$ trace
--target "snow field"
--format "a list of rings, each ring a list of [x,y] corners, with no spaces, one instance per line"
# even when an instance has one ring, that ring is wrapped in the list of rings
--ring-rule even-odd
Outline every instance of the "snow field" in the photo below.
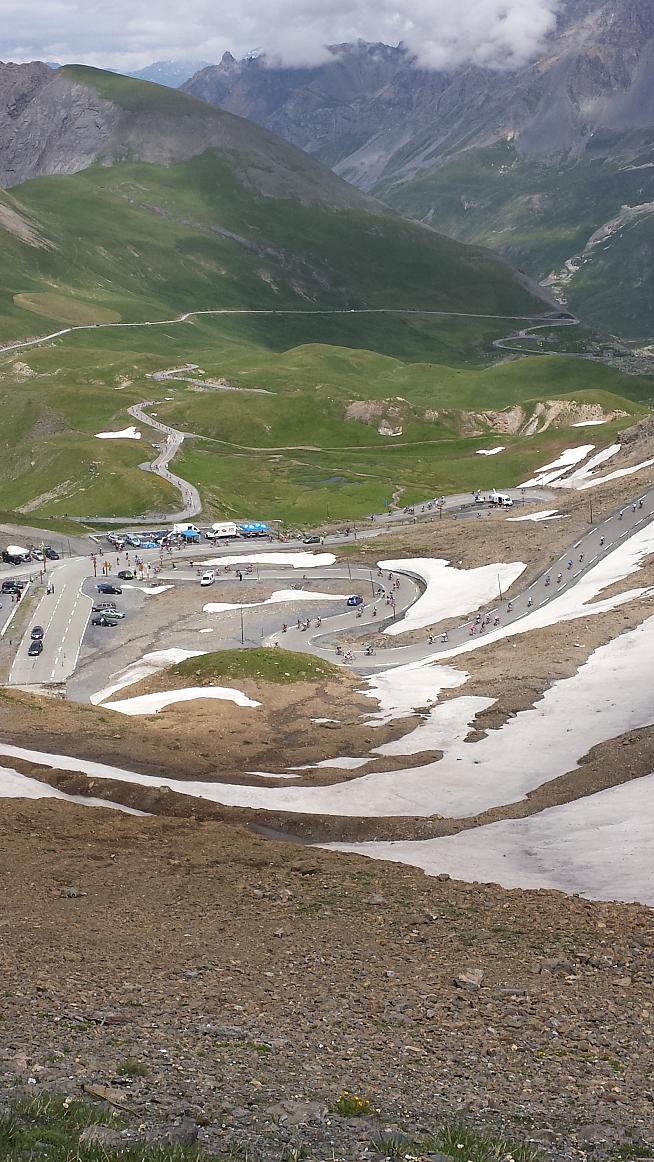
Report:
[[[564,514],[559,514],[557,510],[543,510],[536,513],[518,517],[511,517],[507,518],[507,523],[535,522],[539,522],[557,519],[564,519]]]
[[[104,702],[104,708],[114,710],[127,715],[138,715],[157,714],[166,707],[176,703],[202,699],[214,699],[230,701],[242,707],[257,707],[262,704],[253,700],[237,689],[217,686],[194,687],[147,694],[113,702]]]
[[[268,598],[262,601],[249,603],[210,602],[203,606],[203,613],[219,613],[230,610],[251,608],[300,600],[313,601],[317,600],[328,601],[346,601],[348,594],[332,594],[291,589],[278,591],[274,593]]]
[[[142,434],[135,426],[131,426],[120,431],[114,432],[104,432],[95,434],[95,438],[104,439],[122,439],[139,440],[142,438]]]
[[[112,676],[111,683],[90,697],[90,702],[95,705],[100,704],[122,689],[153,675],[165,668],[183,661],[191,657],[201,656],[205,651],[196,651],[177,648],[147,652],[140,661],[132,663]]]
[[[51,798],[86,806],[100,806],[121,811],[125,813],[143,817],[146,813],[109,801],[92,797],[71,795],[38,780],[27,777],[10,768],[0,767],[0,798],[11,798],[32,799]]]
[[[617,443],[600,450],[584,464],[580,463],[594,450],[595,445],[584,445],[574,449],[566,449],[558,459],[538,470],[534,477],[517,487],[524,488],[549,485],[556,488],[568,488],[583,490],[636,473],[654,464],[654,458],[646,460],[638,464],[613,471],[602,476],[596,476],[595,471],[599,466],[615,456],[621,449],[621,445]],[[590,421],[575,426],[593,426],[597,421]]]
[[[330,848],[420,867],[428,874],[446,873],[457,879],[497,883],[506,888],[548,889],[579,893],[591,899],[637,901],[654,907],[654,862],[652,852],[654,801],[654,773],[523,819],[501,821],[435,840],[360,844],[329,844]]]
[[[450,565],[448,560],[437,558],[409,558],[402,560],[387,560],[378,562],[379,567],[387,570],[419,575],[426,583],[427,589],[409,610],[401,621],[387,627],[383,632],[391,636],[426,627],[446,619],[473,611],[499,594],[499,587],[505,592],[527,567],[523,562],[516,562],[505,564],[496,563],[473,569],[459,569]]]
[[[296,569],[315,568],[334,564],[336,559],[333,553],[288,552],[274,551],[223,557],[219,557],[203,561],[203,566],[207,568],[216,566],[237,565],[250,563],[255,564],[286,565]]]
[[[572,466],[584,460],[596,446],[591,444],[564,450],[558,458],[537,471],[533,478],[517,486],[521,488],[537,487],[544,486],[559,478]]]
[[[530,791],[572,770],[592,747],[628,731],[654,723],[654,710],[650,690],[651,655],[654,642],[654,617],[595,651],[575,675],[551,686],[536,706],[522,712],[475,743],[465,743],[466,724],[488,701],[464,698],[462,706],[448,709],[452,719],[437,715],[432,740],[437,738],[445,754],[439,761],[403,770],[367,774],[348,782],[321,787],[253,787],[143,775],[92,761],[43,753],[0,743],[0,754],[62,769],[80,770],[92,776],[153,787],[168,787],[177,792],[228,805],[306,813],[365,817],[442,815],[455,818],[475,815],[498,805],[520,801]]]

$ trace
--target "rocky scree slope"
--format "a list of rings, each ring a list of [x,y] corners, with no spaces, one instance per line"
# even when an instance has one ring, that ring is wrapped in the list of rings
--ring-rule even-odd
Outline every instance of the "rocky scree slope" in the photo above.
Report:
[[[78,173],[96,163],[111,165],[128,160],[168,166],[182,163],[213,149],[229,154],[240,167],[248,185],[267,196],[291,197],[341,208],[358,207],[372,204],[345,182],[267,131],[176,91],[167,88],[81,66],[66,66],[54,71],[41,62],[26,65],[0,64],[0,187],[7,189],[38,177]]]

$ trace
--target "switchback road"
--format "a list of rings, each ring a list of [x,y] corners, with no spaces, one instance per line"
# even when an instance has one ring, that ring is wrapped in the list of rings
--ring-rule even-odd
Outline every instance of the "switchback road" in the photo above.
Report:
[[[58,564],[50,573],[56,592],[42,598],[31,620],[10,673],[10,685],[47,685],[63,681],[74,672],[92,601],[81,592],[82,583],[91,574],[89,558],[76,558]],[[496,616],[500,628],[513,624],[572,588],[589,569],[654,519],[654,485],[589,530],[511,599],[511,610],[505,598],[484,609],[482,618],[491,617],[484,634],[491,643]],[[399,620],[416,599],[421,587],[411,575],[410,565],[392,570],[401,587],[393,593],[396,603],[394,611],[386,605],[385,596],[375,594],[380,587],[390,594],[388,572],[378,576],[376,570],[354,564],[306,571],[317,581],[320,577],[344,579],[347,570],[348,584],[364,598],[363,613],[359,619],[353,609],[323,619],[321,626],[302,631],[293,627],[268,639],[270,645],[277,641],[288,649],[311,652],[332,661],[336,659],[336,648],[341,634],[358,636],[376,633],[391,619]],[[352,665],[360,674],[430,658],[438,659],[470,640],[470,629],[475,617],[474,609],[463,623],[447,626],[448,642],[430,644],[426,641],[403,645],[393,644],[380,649],[371,657],[365,656],[364,647],[354,649]],[[34,623],[45,627],[45,647],[40,658],[28,659],[29,632]],[[234,556],[234,546],[207,549],[195,558]],[[180,559],[177,570],[159,574],[159,581],[183,580],[183,564]],[[238,545],[244,557],[262,550],[258,544]],[[295,553],[298,543],[275,547],[275,551]],[[281,559],[270,578],[283,578],[283,563]],[[298,572],[289,568],[287,577],[297,584]],[[266,566],[260,567],[263,581],[269,576]],[[214,592],[207,590],[207,601],[215,600]],[[305,606],[304,617],[311,617],[311,607]],[[433,623],[440,621],[436,609]]]

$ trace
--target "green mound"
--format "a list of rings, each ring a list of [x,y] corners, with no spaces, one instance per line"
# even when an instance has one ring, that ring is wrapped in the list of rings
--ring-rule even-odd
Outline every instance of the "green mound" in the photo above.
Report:
[[[249,679],[284,684],[306,681],[314,681],[325,678],[342,677],[342,671],[332,664],[311,656],[278,648],[261,648],[246,650],[229,650],[210,653],[196,658],[192,658],[171,667],[170,672],[178,676],[208,683],[220,679]]]

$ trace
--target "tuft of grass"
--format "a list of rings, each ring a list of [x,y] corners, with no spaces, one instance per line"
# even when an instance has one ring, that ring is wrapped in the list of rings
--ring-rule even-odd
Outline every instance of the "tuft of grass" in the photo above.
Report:
[[[118,1131],[125,1128],[123,1121],[113,1113],[99,1106],[93,1106],[83,1101],[50,1094],[33,1099],[18,1099],[0,1117],[0,1162],[34,1162],[38,1159],[45,1159],[49,1162],[146,1162],[209,1162],[209,1155],[199,1147],[167,1147],[126,1141],[117,1147],[80,1142],[80,1135],[85,1128],[94,1124],[104,1125]]]
[[[415,1139],[410,1136],[399,1133],[388,1133],[371,1138],[370,1143],[371,1149],[378,1155],[389,1158],[399,1159],[413,1154],[416,1148]]]
[[[325,661],[305,654],[282,649],[254,648],[256,649],[219,651],[183,661],[170,668],[170,673],[204,684],[208,684],[219,678],[246,679],[284,684],[342,676],[339,668]]]
[[[430,1147],[430,1151],[436,1151],[467,1162],[503,1162],[507,1160],[514,1162],[541,1162],[543,1155],[537,1148],[502,1136],[478,1132],[459,1122],[454,1122],[444,1127],[436,1134]]]

